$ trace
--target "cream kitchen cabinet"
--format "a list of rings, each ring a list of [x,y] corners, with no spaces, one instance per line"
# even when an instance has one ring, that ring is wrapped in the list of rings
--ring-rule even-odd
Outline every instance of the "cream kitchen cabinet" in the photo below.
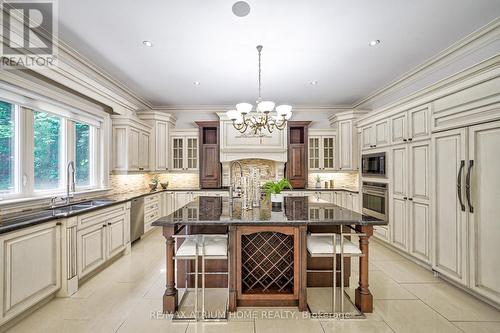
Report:
[[[124,203],[86,214],[78,216],[78,224],[76,236],[76,240],[77,244],[76,248],[77,268],[78,278],[80,279],[93,271],[117,254],[125,250],[130,240],[130,203]]]
[[[322,170],[327,171],[335,170],[336,152],[336,135],[309,135],[308,162],[309,170],[320,171]],[[311,129],[309,133],[314,133]]]
[[[149,153],[150,147],[150,139],[151,127],[147,124],[135,118],[127,118],[120,116],[113,116],[112,119],[112,139],[113,143],[112,148],[112,159],[113,171],[123,172],[132,171],[148,171],[150,168],[150,157]]]
[[[497,257],[500,250],[500,229],[498,225],[498,216],[500,216],[500,207],[498,203],[500,183],[498,172],[500,165],[499,145],[500,141],[500,122],[496,121],[434,134],[432,139],[435,157],[434,166],[434,221],[433,225],[434,235],[434,252],[433,268],[441,274],[466,286],[478,294],[500,304],[500,262]]]
[[[160,218],[161,210],[161,206],[160,199],[162,193],[159,193],[150,195],[144,197],[144,234],[153,229],[152,223]]]
[[[305,196],[309,196],[313,197],[318,200],[323,200],[329,202],[333,202],[332,196],[332,192],[328,191],[323,191],[320,190],[316,191],[304,191],[303,194]]]
[[[358,136],[356,124],[358,119],[367,113],[364,111],[348,111],[335,114],[329,117],[330,125],[336,129],[337,133],[336,137],[337,141],[336,146],[337,150],[336,169],[342,171],[357,170],[359,169],[358,160],[359,162],[358,149]]]
[[[391,244],[407,252],[413,256],[425,262],[430,263],[430,199],[430,145],[427,140],[406,145],[401,145],[391,148],[392,162],[391,168],[392,174],[392,189],[390,205],[390,240]]]
[[[389,137],[390,133],[390,123],[388,119],[386,119],[375,123],[376,124],[366,126],[361,129],[362,135],[361,133],[362,143],[362,149],[380,148],[386,146],[390,143]]]
[[[430,107],[427,105],[421,107],[399,113],[390,119],[391,125],[391,144],[397,144],[407,142],[412,142],[420,140],[426,140],[430,138]]]
[[[0,272],[0,279],[2,288],[0,288],[0,326],[37,303],[57,292],[61,285],[61,223],[57,221],[52,221],[35,226],[5,234],[0,237],[0,255],[1,259]]]
[[[171,136],[171,170],[182,171],[193,171],[198,170],[199,159],[198,134],[197,132],[192,132],[187,133],[182,133],[182,135],[177,132]]]
[[[184,206],[190,202],[199,195],[199,192],[193,191],[175,191],[174,194],[174,210],[176,210]]]
[[[175,118],[169,114],[157,111],[147,111],[143,112],[139,112],[138,117],[152,127],[149,149],[149,164],[152,170],[161,171],[169,170],[169,158],[170,154],[169,135],[174,126]]]

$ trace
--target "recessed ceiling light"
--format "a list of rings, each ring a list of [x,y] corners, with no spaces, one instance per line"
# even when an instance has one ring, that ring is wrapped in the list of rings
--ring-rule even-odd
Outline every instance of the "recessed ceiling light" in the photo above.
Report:
[[[233,14],[239,17],[244,17],[248,15],[250,11],[250,6],[247,2],[243,1],[238,1],[233,4],[232,9]]]
[[[141,43],[147,47],[152,47],[153,45],[153,43],[151,41],[145,40]]]
[[[375,46],[379,44],[380,44],[381,41],[379,40],[373,40],[369,42],[369,46]]]
[[[192,83],[196,86],[199,86],[201,83],[199,81],[195,81]]]
[[[316,80],[312,81],[309,83],[314,86],[318,84],[318,81]]]

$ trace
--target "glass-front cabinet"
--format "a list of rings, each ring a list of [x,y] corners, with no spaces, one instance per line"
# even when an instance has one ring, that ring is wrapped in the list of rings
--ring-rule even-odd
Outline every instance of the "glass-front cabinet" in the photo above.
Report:
[[[335,135],[323,135],[319,136],[310,136],[309,139],[308,156],[309,166],[309,170],[335,170],[335,155],[336,151],[335,149],[336,139]]]
[[[171,136],[171,169],[176,170],[191,171],[198,170],[199,153],[198,148],[198,136]]]

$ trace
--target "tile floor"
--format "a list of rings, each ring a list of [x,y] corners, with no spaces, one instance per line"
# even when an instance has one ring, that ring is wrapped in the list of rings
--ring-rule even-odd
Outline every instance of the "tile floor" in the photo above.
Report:
[[[161,298],[164,288],[164,243],[160,230],[156,230],[134,245],[131,254],[120,259],[81,286],[80,290],[70,298],[56,298],[11,328],[8,332],[121,332],[166,332],[170,333],[200,332],[213,333],[238,332],[245,333],[284,332],[288,333],[301,332],[313,333],[340,332],[423,332],[427,333],[466,332],[482,333],[500,332],[500,312],[437,278],[431,273],[375,242],[371,242],[370,285],[374,298],[374,313],[368,314],[366,319],[340,320],[322,320],[304,318],[296,308],[272,309],[246,308],[240,316],[231,318],[228,323],[175,323],[161,317]],[[351,285],[356,285],[357,276],[354,270]]]

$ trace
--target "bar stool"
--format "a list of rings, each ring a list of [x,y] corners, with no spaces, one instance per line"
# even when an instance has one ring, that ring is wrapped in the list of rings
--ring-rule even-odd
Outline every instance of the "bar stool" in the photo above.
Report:
[[[198,306],[198,264],[199,242],[200,235],[189,235],[177,234],[173,236],[175,240],[177,249],[173,258],[174,258],[177,268],[178,260],[186,260],[185,271],[185,281],[184,292],[179,303],[179,308],[181,307],[188,294],[188,275],[195,275],[195,298],[194,315],[191,317],[180,316],[177,311],[172,318],[174,320],[178,320],[197,321],[199,315]],[[189,260],[193,260],[195,265],[195,272],[191,273],[187,272],[187,263]],[[178,248],[177,247],[177,243],[178,239],[185,239]]]
[[[344,233],[341,225],[339,233],[309,233],[307,236],[307,248],[311,257],[331,257],[333,260],[333,266],[332,270],[307,270],[307,273],[313,272],[316,273],[332,273],[333,277],[332,286],[332,313],[316,313],[310,312],[317,315],[348,315],[355,317],[364,318],[364,316],[353,303],[344,289],[344,257],[364,256],[359,247],[344,237],[353,235],[362,236],[364,234],[356,233]],[[341,307],[340,312],[336,312],[336,285],[337,281],[336,274],[340,272],[341,280],[340,286],[341,292]],[[355,310],[355,313],[348,313],[344,312],[344,294]],[[337,270],[337,254],[340,254],[340,270]]]
[[[223,321],[227,320],[229,293],[229,265],[228,242],[228,234],[218,234],[216,235],[201,235],[201,245],[199,248],[201,253],[202,267],[202,314],[201,319],[204,321]],[[206,317],[205,302],[206,289],[205,287],[206,275],[227,275],[228,286],[227,287],[227,297],[223,317]],[[205,267],[206,260],[222,260],[228,260],[228,272],[206,272]]]

